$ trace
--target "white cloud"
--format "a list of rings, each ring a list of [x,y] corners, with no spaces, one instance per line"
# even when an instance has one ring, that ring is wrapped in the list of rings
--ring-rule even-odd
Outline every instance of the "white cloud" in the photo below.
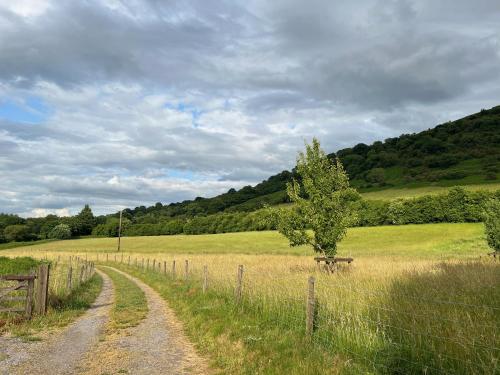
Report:
[[[28,101],[36,99],[48,108],[41,123],[29,124],[18,122],[13,114],[0,117],[0,171],[4,193],[0,198],[0,211],[38,215],[63,209],[76,214],[84,203],[91,203],[99,214],[124,207],[174,201],[218,194],[231,188],[256,182],[293,165],[297,151],[315,135],[328,151],[421,130],[496,104],[500,94],[500,25],[495,17],[500,9],[497,1],[396,1],[364,0],[360,2],[340,1],[266,1],[205,3],[201,2],[114,1],[58,2],[20,0],[15,2],[0,2],[0,103],[15,103],[22,110],[30,110]]]

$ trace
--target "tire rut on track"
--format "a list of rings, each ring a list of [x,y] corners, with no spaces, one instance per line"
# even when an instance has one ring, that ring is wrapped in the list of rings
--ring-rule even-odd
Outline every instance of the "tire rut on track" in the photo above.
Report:
[[[41,334],[42,341],[34,342],[25,342],[18,338],[0,337],[0,374],[73,374],[78,372],[78,366],[81,358],[99,342],[99,337],[109,318],[110,309],[113,302],[114,291],[111,279],[106,275],[98,271],[103,279],[103,286],[99,295],[87,312],[63,329],[56,332]]]
[[[117,269],[110,267],[109,268],[125,276],[138,285],[145,292],[149,310],[146,317],[138,326],[120,330],[107,336],[90,352],[86,356],[80,367],[80,373],[90,375],[107,373],[108,374],[120,373],[137,374],[205,374],[210,373],[206,361],[197,354],[193,346],[186,337],[183,331],[182,326],[166,303],[156,291],[141,281]]]

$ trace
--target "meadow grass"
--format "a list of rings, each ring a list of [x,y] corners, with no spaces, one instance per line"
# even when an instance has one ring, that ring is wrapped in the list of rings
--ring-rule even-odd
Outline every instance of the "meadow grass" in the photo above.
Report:
[[[442,259],[461,257],[475,257],[487,252],[487,246],[484,240],[484,228],[482,223],[466,223],[446,224],[431,224],[350,228],[345,239],[339,244],[339,255],[347,255],[355,257],[375,256],[380,257],[398,257]],[[136,237],[123,237],[121,246],[123,253],[194,254],[239,254],[292,255],[313,256],[313,251],[307,247],[299,247],[291,248],[283,237],[275,231],[264,231],[262,232],[246,232],[219,234]],[[117,238],[88,238],[84,239],[60,241],[2,251],[4,255],[38,254],[39,256],[52,252],[74,252],[78,253],[115,252],[117,248]]]
[[[390,188],[381,190],[365,192],[361,193],[363,198],[373,200],[390,200],[400,198],[411,198],[426,195],[434,195],[447,192],[453,186],[431,186],[416,187],[412,187]],[[461,185],[462,188],[473,191],[496,191],[500,189],[500,183],[496,182],[490,183]]]
[[[305,248],[291,249],[276,232],[262,232],[191,236],[140,237],[126,238],[122,243],[125,253],[110,264],[121,268],[141,278],[159,291],[178,313],[190,335],[201,351],[210,355],[215,365],[226,373],[308,373],[312,374],[333,373],[451,373],[456,374],[479,373],[494,373],[499,370],[500,333],[500,264],[485,256],[487,251],[482,224],[433,224],[351,229],[340,249],[341,255],[352,255],[355,263],[341,267],[332,276],[318,269],[312,258],[313,253]],[[12,255],[32,254],[51,257],[65,257],[86,252],[90,259],[114,259],[114,241],[105,243],[86,238],[80,242],[63,241],[32,248],[19,248],[1,253]],[[317,309],[314,334],[309,342],[305,335],[305,302],[308,278],[315,276]],[[243,299],[240,305],[236,305],[234,296],[237,267],[244,264]],[[208,294],[201,293],[203,265],[208,267]],[[149,270],[141,270],[142,259],[151,266]],[[187,282],[184,273],[184,262],[189,261]],[[172,263],[176,260],[175,281],[172,272]],[[50,250],[47,245],[57,245],[56,250]],[[167,264],[165,276],[163,262]]]
[[[111,314],[111,320],[108,328],[113,330],[137,326],[143,318],[144,319],[148,311],[147,301],[144,292],[132,281],[123,275],[106,267],[102,267],[101,270],[111,278],[113,282],[115,293],[115,302]]]

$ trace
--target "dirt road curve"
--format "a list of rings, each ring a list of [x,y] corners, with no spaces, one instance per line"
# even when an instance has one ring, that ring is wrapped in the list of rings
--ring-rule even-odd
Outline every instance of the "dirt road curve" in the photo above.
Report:
[[[0,374],[73,374],[78,372],[78,365],[83,355],[98,343],[99,336],[108,320],[109,312],[113,302],[113,286],[109,277],[104,274],[100,273],[103,278],[103,289],[91,308],[81,317],[61,331],[49,334],[41,335],[42,341],[34,342],[24,342],[17,338],[10,338],[0,337]]]
[[[81,367],[83,374],[113,374],[118,373],[139,374],[209,374],[207,363],[195,353],[194,348],[184,335],[181,325],[163,299],[149,286],[137,279],[118,270],[114,269],[135,282],[145,293],[149,309],[147,316],[137,327],[121,330],[118,334],[108,337],[89,353]]]

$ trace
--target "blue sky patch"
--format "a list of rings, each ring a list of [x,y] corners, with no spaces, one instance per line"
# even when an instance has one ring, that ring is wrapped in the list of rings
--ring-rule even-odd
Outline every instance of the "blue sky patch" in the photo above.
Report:
[[[50,110],[41,99],[35,97],[31,97],[22,102],[17,102],[9,100],[0,101],[0,118],[2,118],[13,122],[32,123],[43,123],[49,117],[51,112]]]

